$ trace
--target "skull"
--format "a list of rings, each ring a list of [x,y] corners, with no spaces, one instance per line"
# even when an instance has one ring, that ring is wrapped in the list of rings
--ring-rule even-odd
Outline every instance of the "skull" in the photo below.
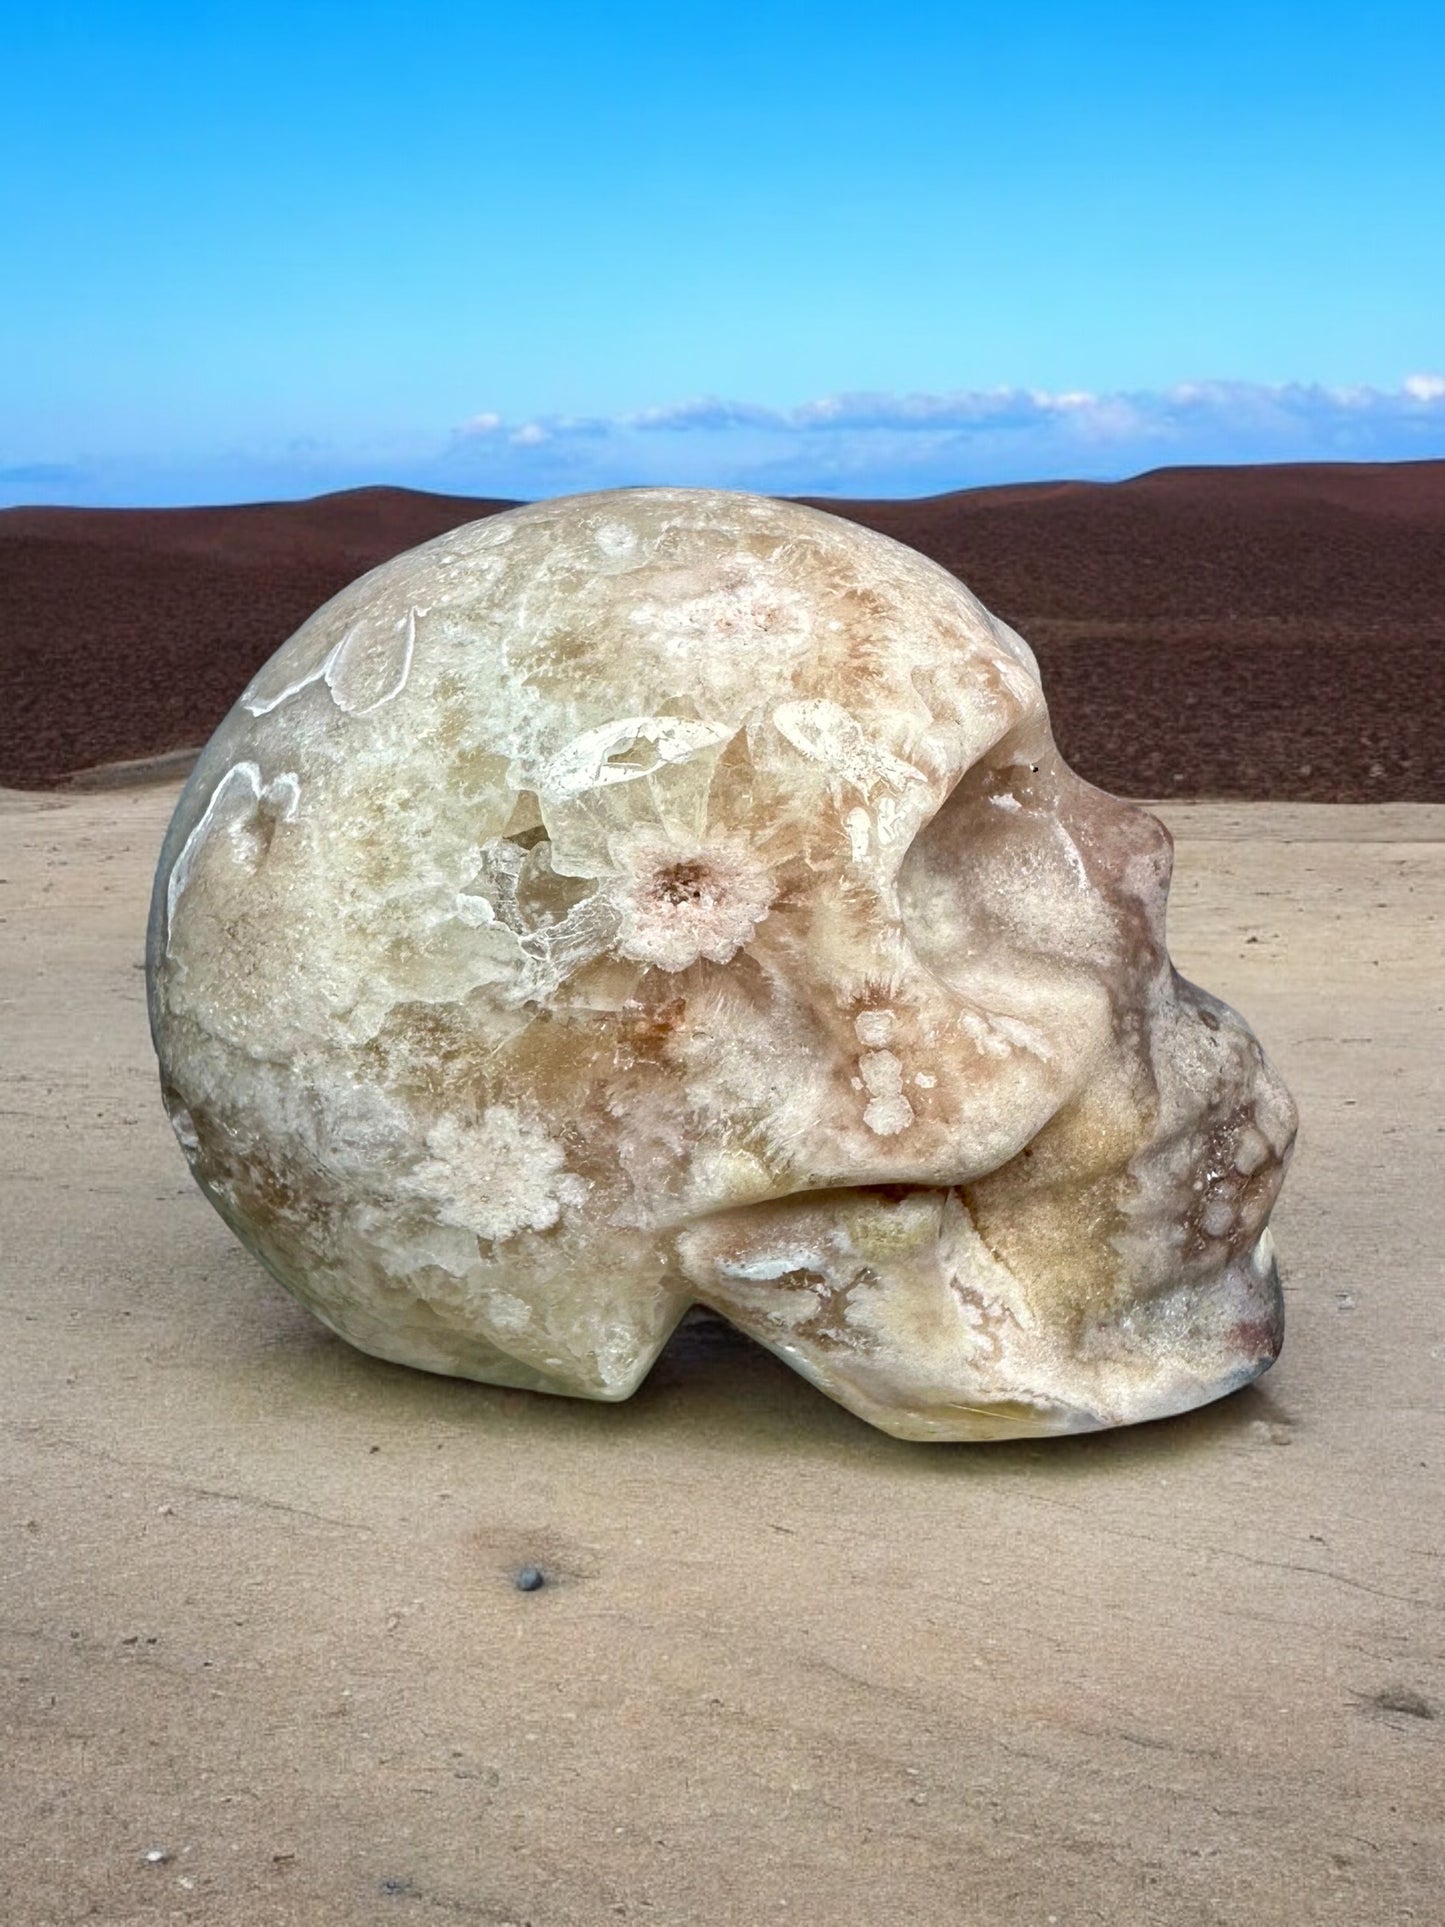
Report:
[[[810,508],[726,492],[653,488],[548,501],[461,527],[372,571],[321,608],[261,670],[208,745],[178,806],[157,871],[149,949],[152,1024],[169,1114],[201,1187],[247,1246],[330,1326],[366,1352],[488,1382],[612,1400],[631,1394],[688,1308],[707,1305],[872,1424],[909,1439],[981,1439],[1078,1430],[1161,1416],[1212,1399],[1267,1370],[1281,1343],[1281,1302],[1267,1222],[1295,1133],[1291,1100],[1240,1017],[1173,971],[1163,941],[1171,840],[1156,818],[1091,788],[1059,760],[1031,651],[945,570],[889,539]]]

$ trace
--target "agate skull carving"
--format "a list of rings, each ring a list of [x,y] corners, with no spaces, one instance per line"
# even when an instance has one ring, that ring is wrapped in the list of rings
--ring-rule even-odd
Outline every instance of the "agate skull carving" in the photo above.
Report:
[[[1267,1223],[1296,1128],[1291,1100],[1241,1017],[1173,971],[1163,938],[1171,840],[1155,817],[1091,788],[1060,761],[1031,650],[940,566],[878,534],[800,505],[724,492],[652,488],[557,499],[471,523],[379,566],[328,602],[264,665],[207,747],[180,801],[161,856],[149,935],[151,1017],[169,1115],[201,1187],[246,1246],[327,1324],[364,1351],[430,1370],[555,1393],[621,1400],[636,1388],[688,1307],[707,1305],[870,1423],[907,1439],[988,1439],[1096,1428],[1174,1413],[1230,1391],[1269,1367],[1281,1342],[1281,1298]]]

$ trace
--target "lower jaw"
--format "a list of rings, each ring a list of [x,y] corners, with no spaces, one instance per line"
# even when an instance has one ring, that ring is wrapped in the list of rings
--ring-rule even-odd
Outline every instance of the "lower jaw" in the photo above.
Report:
[[[856,1416],[897,1438],[920,1441],[986,1442],[1097,1431],[1175,1416],[1231,1394],[1271,1369],[1283,1338],[1283,1307],[1271,1236],[1266,1228],[1255,1245],[1207,1277],[1194,1279],[1109,1319],[1097,1320],[1067,1342],[1043,1326],[1014,1335],[1006,1356],[981,1363],[891,1359],[883,1352],[862,1359],[801,1346],[763,1328],[751,1333]],[[748,1330],[748,1322],[729,1306],[728,1317]]]

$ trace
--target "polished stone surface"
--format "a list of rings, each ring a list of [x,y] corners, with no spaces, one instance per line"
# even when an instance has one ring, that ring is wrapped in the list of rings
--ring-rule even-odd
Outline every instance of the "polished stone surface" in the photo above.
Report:
[[[863,1417],[904,1438],[997,1438],[1128,1423],[1201,1404],[1266,1370],[1281,1342],[1280,1298],[1267,1222],[1294,1136],[1294,1106],[1242,1019],[1172,970],[1163,941],[1171,841],[1158,820],[1083,783],[1057,756],[1031,651],[947,572],[884,537],[799,505],[711,491],[632,490],[544,503],[463,527],[376,569],[329,602],[265,665],[207,747],[178,805],[158,869],[150,935],[151,1014],[170,1117],[202,1188],[247,1245],[324,1320],[367,1352],[510,1386],[616,1400],[634,1391],[689,1304],[707,1304]]]

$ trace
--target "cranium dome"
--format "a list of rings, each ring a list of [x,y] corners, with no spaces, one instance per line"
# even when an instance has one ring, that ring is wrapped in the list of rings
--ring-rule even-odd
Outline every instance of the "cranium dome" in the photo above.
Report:
[[[467,525],[376,568],[320,609],[260,671],[208,745],[179,804],[158,868],[150,937],[151,1011],[167,1106],[198,1181],[237,1234],[319,1317],[367,1352],[488,1382],[615,1400],[633,1391],[690,1305],[707,1304],[870,1422],[905,1437],[955,1440],[1074,1430],[1157,1416],[1215,1397],[1265,1370],[1279,1348],[1280,1297],[1266,1224],[1295,1128],[1290,1100],[1240,1017],[1174,973],[1163,945],[1170,841],[1157,820],[1088,786],[1058,758],[1032,653],[946,571],[887,538],[808,508],[735,493],[626,490],[542,503]]]

